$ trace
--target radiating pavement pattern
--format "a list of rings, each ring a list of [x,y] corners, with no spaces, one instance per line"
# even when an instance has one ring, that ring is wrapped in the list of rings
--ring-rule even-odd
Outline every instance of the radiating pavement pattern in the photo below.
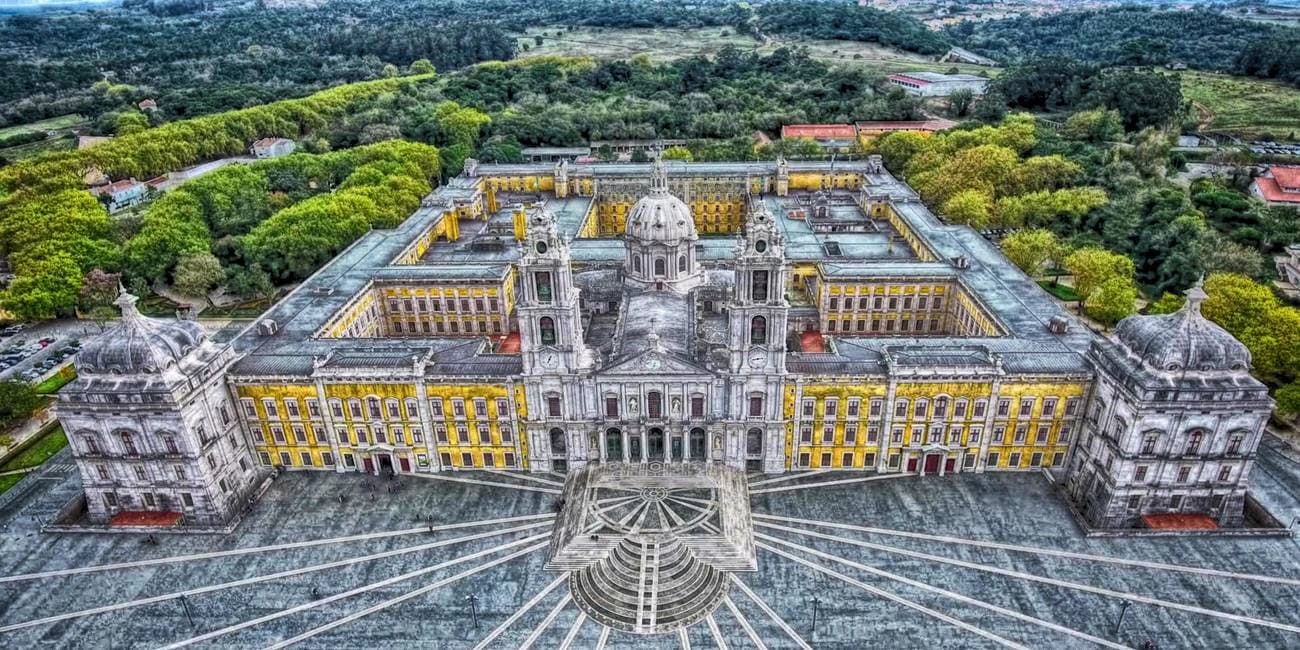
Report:
[[[756,571],[717,572],[726,583],[700,618],[650,636],[603,624],[575,602],[574,571],[545,569],[565,476],[464,473],[411,481],[390,495],[378,479],[353,475],[284,474],[245,522],[229,535],[159,535],[157,545],[143,543],[139,534],[42,534],[34,528],[75,492],[75,475],[45,482],[40,491],[0,516],[0,642],[6,647],[119,648],[728,648],[1141,647],[1147,640],[1167,648],[1300,647],[1300,546],[1292,539],[1196,538],[1083,538],[1053,488],[1040,474],[997,474],[924,477],[831,473],[749,478]],[[1263,447],[1257,496],[1285,521],[1300,510],[1300,465]],[[658,550],[622,539],[606,548],[642,591],[656,583],[638,562],[654,552],[680,559],[687,545],[665,538]],[[635,510],[639,494],[607,512],[616,523]],[[667,526],[692,509],[653,510]],[[659,579],[683,564],[664,561]]]

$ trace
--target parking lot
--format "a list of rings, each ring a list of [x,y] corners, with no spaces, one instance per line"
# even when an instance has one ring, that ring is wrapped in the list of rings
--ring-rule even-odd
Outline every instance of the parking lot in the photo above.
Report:
[[[70,361],[84,341],[98,332],[95,326],[73,320],[61,320],[27,326],[19,325],[0,329],[0,380],[11,380],[37,383]]]

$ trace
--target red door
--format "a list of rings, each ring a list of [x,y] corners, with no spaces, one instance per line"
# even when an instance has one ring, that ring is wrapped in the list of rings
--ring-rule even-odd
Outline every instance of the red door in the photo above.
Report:
[[[938,472],[941,456],[937,454],[930,454],[925,457],[924,472],[926,474],[934,474]]]
[[[400,457],[399,461],[401,472],[406,473],[410,473],[410,467],[409,460],[404,457]]]
[[[955,468],[955,458],[949,458],[945,460],[945,474],[950,474],[954,472]]]
[[[915,472],[917,467],[917,459],[913,457],[908,459],[907,466],[907,472]]]
[[[373,474],[374,470],[373,462],[371,458],[363,458],[363,464],[365,473],[369,474]]]

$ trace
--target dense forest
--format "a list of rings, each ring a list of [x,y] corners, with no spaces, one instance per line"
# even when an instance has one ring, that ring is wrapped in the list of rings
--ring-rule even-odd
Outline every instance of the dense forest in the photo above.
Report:
[[[946,39],[908,16],[837,2],[771,2],[754,8],[742,3],[634,3],[623,0],[486,0],[470,3],[447,0],[404,0],[397,3],[339,0],[318,6],[271,9],[259,3],[167,2],[128,2],[124,8],[58,16],[22,15],[0,22],[0,95],[0,125],[26,122],[75,112],[95,116],[149,97],[158,101],[154,122],[252,106],[334,85],[385,76],[422,59],[445,71],[480,61],[510,59],[516,51],[512,34],[537,25],[588,25],[613,27],[728,26],[759,39],[766,33],[876,42],[926,54],[938,54],[948,47]],[[99,129],[111,133],[111,123]]]
[[[1128,6],[1093,11],[1067,12],[1038,17],[1025,16],[1002,20],[981,22],[967,21],[948,29],[948,35],[963,46],[1002,61],[1015,62],[1047,55],[1061,55],[1094,65],[1184,65],[1197,69],[1236,73],[1300,83],[1300,31],[1237,18],[1209,9],[1174,11]]]
[[[604,63],[564,58],[488,63],[440,78],[428,73],[341,86],[305,97],[146,128],[91,149],[35,158],[0,169],[0,253],[8,256],[17,277],[0,301],[24,319],[66,314],[77,306],[83,281],[98,272],[125,275],[126,282],[207,288],[223,281],[236,293],[257,293],[271,285],[301,279],[370,227],[392,226],[434,180],[458,172],[469,155],[490,161],[517,161],[523,144],[575,144],[601,138],[690,138],[692,156],[721,159],[775,157],[788,143],[754,148],[754,130],[777,131],[783,123],[916,118],[916,101],[864,71],[832,68],[786,48],[764,56],[732,50],[711,59],[693,57],[657,66],[645,58]],[[82,173],[93,167],[113,178],[146,178],[200,162],[243,152],[252,139],[272,135],[296,138],[305,153],[282,162],[228,168],[155,199],[139,217],[113,218],[83,188]],[[406,139],[428,149],[355,147]],[[353,151],[398,152],[395,157],[357,162]],[[434,160],[437,164],[402,165],[408,161]]]

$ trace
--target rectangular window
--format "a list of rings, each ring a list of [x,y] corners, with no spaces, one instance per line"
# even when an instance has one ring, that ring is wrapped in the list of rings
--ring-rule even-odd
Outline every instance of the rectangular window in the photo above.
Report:
[[[976,426],[972,426],[969,431],[968,441],[967,444],[975,445],[979,443],[982,432],[982,427]]]
[[[691,399],[691,417],[696,418],[704,417],[704,397],[700,396],[693,396]]]
[[[1141,500],[1141,495],[1134,495],[1129,497],[1127,504],[1127,508],[1130,510],[1136,510],[1140,508]]]
[[[749,399],[749,417],[762,417],[763,413],[763,397],[756,396]]]
[[[1043,404],[1041,415],[1043,417],[1051,417],[1055,414],[1057,398],[1045,398]]]
[[[309,416],[315,418],[321,417],[321,413],[319,401],[315,399],[307,399],[306,402],[308,410]]]
[[[1036,444],[1045,444],[1048,440],[1050,430],[1050,426],[1046,425],[1039,425],[1036,432],[1036,436],[1035,440]]]
[[[312,457],[310,452],[302,451],[304,452],[300,452],[300,456],[301,464],[309,467],[314,465]]]
[[[987,454],[986,463],[986,467],[998,467],[1000,459],[1000,454],[997,452],[991,452]]]
[[[510,415],[509,401],[503,398],[499,398],[495,400],[496,412],[497,419],[508,419]]]
[[[1077,413],[1079,402],[1079,398],[1072,397],[1067,399],[1065,409],[1065,415],[1072,416]]]
[[[335,464],[334,457],[332,452],[324,451],[326,452],[321,452],[322,462],[324,466],[334,466]]]
[[[1216,479],[1220,482],[1226,482],[1230,480],[1232,471],[1232,467],[1223,467],[1219,469],[1218,479]]]
[[[1185,466],[1178,469],[1176,481],[1179,483],[1185,483],[1189,481],[1190,475],[1190,467]]]
[[[973,416],[977,418],[984,417],[986,410],[986,405],[987,403],[983,400],[977,400],[974,405]]]
[[[845,426],[845,433],[844,440],[845,444],[852,444],[856,443],[858,426],[853,424],[849,424]]]
[[[1064,462],[1065,454],[1062,452],[1057,452],[1053,454],[1052,463],[1052,467],[1061,467]]]
[[[486,401],[482,398],[474,398],[474,409],[476,418],[483,418],[487,417],[487,408]]]
[[[503,444],[513,444],[513,434],[511,426],[508,424],[501,424],[499,427],[499,435]]]
[[[1036,452],[1031,455],[1030,467],[1037,467],[1041,466],[1042,458],[1043,454],[1040,452]]]
[[[474,467],[472,454],[464,451],[461,455],[461,467]]]
[[[547,409],[549,417],[561,417],[561,402],[559,396],[547,396]]]
[[[803,418],[812,418],[814,415],[815,399],[805,399],[802,403]]]
[[[809,467],[810,463],[810,453],[800,453],[798,459],[798,466],[803,468]]]
[[[338,400],[331,400],[330,403],[331,411],[334,418],[338,419],[342,419],[344,415],[341,402]]]
[[[283,428],[279,426],[272,426],[271,430],[274,441],[282,444],[286,442],[286,440]]]
[[[267,452],[259,452],[259,458],[261,462],[264,466],[271,466],[271,458]]]
[[[898,400],[895,405],[895,411],[894,416],[896,417],[905,418],[907,415],[907,400]]]
[[[619,401],[618,397],[612,396],[607,396],[605,399],[605,413],[606,417],[618,417],[619,413]]]
[[[1000,417],[1004,417],[1008,416],[1009,412],[1010,403],[1011,399],[1000,399],[998,403],[996,416]]]
[[[827,425],[823,427],[822,444],[833,444],[834,440],[835,428],[833,425]]]
[[[892,429],[891,436],[891,443],[897,445],[902,443],[903,435],[904,431],[902,426],[897,426]]]
[[[1021,454],[1017,452],[1010,454],[1009,459],[1008,466],[1012,468],[1016,468],[1020,467]]]
[[[841,464],[842,467],[854,467],[854,454],[850,452],[847,452],[842,455]]]
[[[516,466],[515,454],[508,452],[504,454],[504,459],[503,466],[509,468]]]
[[[457,429],[458,443],[464,445],[470,442],[469,438],[468,429],[463,425],[458,425]]]
[[[435,428],[435,432],[437,441],[441,443],[445,443],[449,442],[447,432],[447,428],[443,426],[439,426]]]
[[[1027,417],[1031,415],[1035,401],[1035,398],[1026,398],[1021,400],[1019,406],[1018,417]]]
[[[837,409],[838,405],[837,400],[829,398],[825,400],[824,409],[824,417],[829,418],[835,418],[837,415]]]
[[[272,398],[263,398],[263,407],[267,417],[275,418],[279,416],[277,402]]]
[[[910,438],[910,444],[914,446],[921,444],[923,433],[924,435],[924,426],[916,425],[912,427]]]
[[[488,426],[484,424],[479,424],[477,427],[478,443],[482,445],[490,445],[491,443],[490,431]]]
[[[859,417],[860,405],[860,400],[856,398],[850,398],[847,404],[846,415],[850,418],[855,418]]]
[[[888,460],[888,466],[892,469],[899,469],[901,461],[901,456],[898,454],[890,454]]]
[[[240,400],[247,417],[254,418],[258,416],[252,399],[245,398]]]
[[[801,428],[800,437],[801,442],[806,443],[812,443],[812,428],[809,426],[805,426]]]
[[[869,415],[874,418],[880,416],[882,411],[882,400],[876,399],[872,399],[870,403]]]
[[[767,302],[769,298],[769,282],[768,271],[762,270],[756,270],[751,273],[751,299],[757,302]]]
[[[279,453],[279,457],[280,465],[288,467],[292,465],[291,456],[288,452],[283,451]]]
[[[483,454],[484,463],[484,467],[489,468],[493,468],[496,466],[495,461],[495,455],[489,452]]]
[[[1016,426],[1015,433],[1015,439],[1014,439],[1016,443],[1023,443],[1027,438],[1027,425],[1020,424]]]
[[[442,400],[439,398],[433,398],[429,400],[430,413],[434,417],[444,417]]]
[[[345,467],[352,468],[356,466],[354,454],[343,454],[344,463]]]
[[[819,463],[819,467],[828,468],[832,466],[832,454],[829,452],[825,452],[820,455]]]

